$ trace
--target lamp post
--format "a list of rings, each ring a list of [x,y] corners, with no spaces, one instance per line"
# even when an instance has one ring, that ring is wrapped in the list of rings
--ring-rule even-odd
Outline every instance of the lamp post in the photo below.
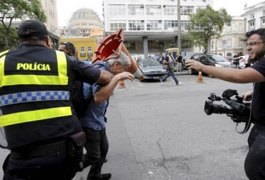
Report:
[[[178,23],[178,37],[177,44],[178,48],[181,48],[181,22],[180,7],[180,0],[177,0],[177,9]]]

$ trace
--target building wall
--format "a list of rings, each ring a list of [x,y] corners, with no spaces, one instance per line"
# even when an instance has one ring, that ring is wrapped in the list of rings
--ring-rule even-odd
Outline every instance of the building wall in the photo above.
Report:
[[[245,18],[245,25],[246,31],[249,31],[255,29],[261,28],[265,28],[265,1],[260,3],[259,3],[255,5],[248,7],[247,6],[244,10],[244,14],[241,16]]]
[[[176,47],[178,39],[178,4],[177,0],[126,0],[128,1],[120,0],[104,0],[104,8],[103,15],[106,35],[110,34],[120,28],[124,29],[125,33],[125,40],[127,44],[133,44],[135,48],[130,50],[136,53],[144,53],[146,57],[148,54],[159,53],[165,49],[171,47]],[[212,6],[212,0],[180,0],[180,15],[181,33],[185,33],[188,22],[189,24],[188,14],[195,13],[198,8],[204,8],[208,5]],[[147,46],[147,53],[145,50],[145,46]]]
[[[73,37],[69,38],[63,37],[60,40],[60,42],[69,42],[73,43],[76,48],[76,53],[79,59],[82,60],[91,60],[91,57],[92,59],[94,53],[96,50],[99,40],[97,37]]]
[[[214,40],[212,52],[218,54],[222,54],[223,56],[227,56],[228,53],[232,55],[232,56],[238,54],[239,52],[243,52],[244,54],[245,48],[245,21],[243,17],[232,17],[231,25],[225,25],[222,32],[221,37],[215,40]]]
[[[213,40],[213,44],[212,51],[218,54],[222,54],[223,56],[227,56],[228,53],[232,55],[233,56],[239,53],[239,52],[243,52],[243,54],[246,54],[245,35],[245,33],[251,30],[257,29],[260,28],[265,28],[265,1],[248,7],[245,7],[244,12],[240,17],[232,17],[231,27],[226,25],[225,24],[223,32],[220,38],[219,39],[215,39]]]
[[[47,18],[46,25],[46,26],[49,31],[57,36],[59,35],[58,23],[57,12],[57,1],[55,0],[40,0],[41,4]]]

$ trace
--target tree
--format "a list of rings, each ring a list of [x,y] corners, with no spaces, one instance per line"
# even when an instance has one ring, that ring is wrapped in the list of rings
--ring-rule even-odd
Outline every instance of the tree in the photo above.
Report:
[[[221,9],[218,11],[213,10],[210,6],[208,6],[204,9],[199,9],[197,13],[193,14],[190,15],[190,19],[189,32],[191,40],[193,44],[202,47],[209,52],[211,38],[216,37],[220,37],[221,34],[224,26],[226,24],[230,25],[229,24],[231,23],[232,17],[227,13],[225,9]]]
[[[29,18],[34,18],[40,20],[41,22],[45,22],[46,21],[46,17],[42,8],[39,0],[1,0],[0,7],[0,40],[5,43],[0,44],[0,49],[4,49],[11,48],[16,45],[17,39],[16,31],[15,27],[11,26],[13,25],[13,20],[23,20]]]

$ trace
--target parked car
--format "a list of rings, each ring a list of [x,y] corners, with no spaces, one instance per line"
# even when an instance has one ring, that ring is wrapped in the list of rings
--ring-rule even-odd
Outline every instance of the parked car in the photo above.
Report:
[[[185,54],[182,59],[182,60],[184,64],[183,69],[187,70],[188,69],[185,65],[186,60],[191,59],[191,55],[192,57],[195,53],[196,55],[196,52],[190,52],[186,54],[185,52]]]
[[[236,68],[236,65],[234,64],[224,57],[220,55],[212,54],[208,54],[198,53],[200,54],[196,54],[192,55],[190,59],[193,59],[198,61],[202,63],[202,64],[214,66],[219,67]],[[189,69],[189,74],[195,74],[199,73],[197,71],[193,69]]]
[[[156,59],[152,58],[145,58],[147,59],[143,59],[139,60],[138,64],[139,68],[143,74],[144,78],[141,80],[152,79],[158,79],[162,76],[166,74],[167,72],[163,67]]]

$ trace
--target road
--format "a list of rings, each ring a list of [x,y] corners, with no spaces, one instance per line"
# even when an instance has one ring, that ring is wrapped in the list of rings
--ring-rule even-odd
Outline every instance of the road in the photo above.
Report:
[[[252,84],[237,84],[226,82],[213,78],[203,77],[204,83],[196,83],[197,76],[183,75],[179,75],[178,78],[183,84],[177,87],[170,77],[166,83],[154,82],[140,82],[136,80],[132,82],[126,81],[126,89],[116,89],[110,101],[110,105],[107,114],[108,119],[107,128],[107,133],[109,138],[110,146],[107,163],[103,167],[103,172],[112,172],[112,180],[246,180],[243,166],[245,157],[247,152],[247,138],[248,134],[239,134],[235,132],[235,124],[230,118],[225,115],[213,115],[207,116],[203,110],[204,102],[212,91],[221,96],[224,89],[236,89],[240,94],[252,88]],[[74,176],[74,180],[85,180],[88,172],[88,168]],[[5,152],[1,152],[1,158],[4,158]]]

